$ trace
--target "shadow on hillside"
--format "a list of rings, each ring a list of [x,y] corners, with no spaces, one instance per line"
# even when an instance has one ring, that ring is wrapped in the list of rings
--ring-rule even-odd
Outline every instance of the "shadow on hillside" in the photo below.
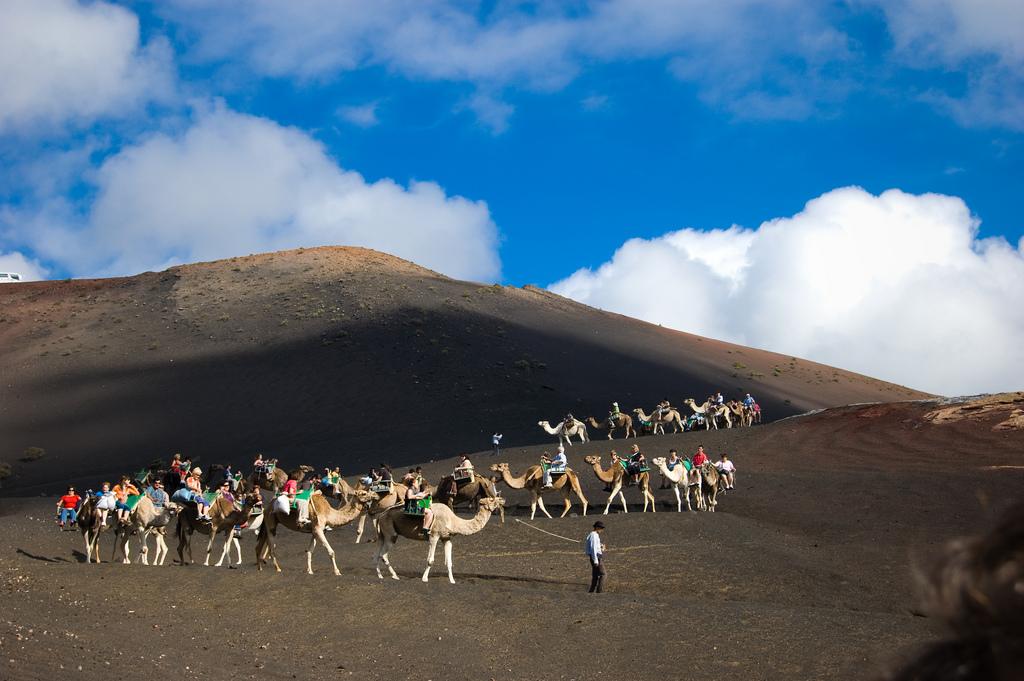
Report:
[[[685,397],[706,395],[718,388],[734,393],[740,388],[716,383],[726,369],[685,357],[682,349],[656,327],[631,330],[628,337],[617,336],[622,321],[596,312],[586,330],[558,323],[551,312],[531,326],[464,310],[404,308],[375,322],[347,322],[319,336],[295,342],[200,359],[128,364],[122,368],[81,372],[32,385],[0,415],[0,429],[9,443],[44,446],[54,457],[47,468],[21,469],[4,494],[47,489],[69,480],[110,478],[178,451],[206,462],[230,462],[247,471],[255,451],[292,464],[339,465],[347,475],[387,460],[396,466],[448,457],[457,452],[486,450],[493,431],[505,433],[504,447],[542,442],[548,438],[535,424],[542,419],[557,421],[569,410],[579,417],[604,415],[615,400],[625,409],[650,406],[667,397],[680,406]],[[798,410],[765,393],[759,397],[767,413],[777,418]],[[667,358],[663,362],[636,356],[636,348]]]

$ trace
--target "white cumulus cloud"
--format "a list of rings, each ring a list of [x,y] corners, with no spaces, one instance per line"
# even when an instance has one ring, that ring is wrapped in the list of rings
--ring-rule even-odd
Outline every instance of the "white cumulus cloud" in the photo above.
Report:
[[[124,274],[185,262],[225,257],[254,252],[323,245],[360,245],[388,252],[456,277],[490,281],[500,276],[496,229],[485,203],[448,195],[435,183],[415,180],[405,187],[387,178],[371,183],[355,172],[341,168],[316,141],[302,131],[216,106],[202,113],[180,134],[157,133],[117,153],[91,173],[96,196],[87,207],[74,207],[58,197],[30,210],[10,208],[0,213],[7,242],[25,242],[34,253],[69,270],[73,275]]]
[[[47,271],[41,264],[19,252],[4,252],[0,251],[0,272],[19,274],[22,281],[35,281],[45,278]]]
[[[137,15],[123,8],[106,2],[80,2],[76,0],[3,0],[0,4],[0,133],[43,125],[87,122],[100,116],[122,116],[133,111],[142,103],[167,97],[173,89],[173,58],[169,45],[160,39],[142,46]]]
[[[705,232],[686,228],[651,240],[632,239],[621,246],[609,261],[595,269],[583,269],[551,286],[552,291],[588,304],[690,332],[804,357],[940,394],[961,394],[1020,388],[1024,383],[1024,363],[1018,359],[1024,338],[1024,243],[1013,245],[1000,238],[977,239],[978,222],[960,198],[933,194],[913,195],[892,189],[876,196],[854,187],[833,190],[809,202],[799,214],[765,222],[755,229],[733,227]]]

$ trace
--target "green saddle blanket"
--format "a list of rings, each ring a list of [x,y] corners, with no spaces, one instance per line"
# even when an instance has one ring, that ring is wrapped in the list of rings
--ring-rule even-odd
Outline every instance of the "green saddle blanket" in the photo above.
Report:
[[[209,492],[209,491],[202,494],[207,506],[211,506],[216,498],[217,496],[216,492]]]
[[[291,508],[297,508],[297,503],[299,500],[308,502],[310,499],[313,492],[313,488],[312,487],[297,493],[292,501]]]
[[[133,510],[144,495],[138,494],[140,495],[129,495],[127,498],[126,505],[128,506],[129,510]]]
[[[406,502],[404,511],[406,515],[415,516],[423,516],[426,509],[430,507],[432,503],[432,499],[429,496],[422,499],[410,500]]]

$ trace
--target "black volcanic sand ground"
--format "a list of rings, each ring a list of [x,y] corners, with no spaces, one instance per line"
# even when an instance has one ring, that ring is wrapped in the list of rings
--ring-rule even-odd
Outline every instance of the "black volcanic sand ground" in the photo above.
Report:
[[[740,469],[738,490],[720,499],[719,513],[674,513],[668,491],[660,491],[658,514],[637,513],[638,490],[626,490],[632,512],[607,516],[608,592],[597,597],[584,594],[589,571],[580,546],[525,528],[522,508],[502,526],[495,519],[478,535],[458,539],[455,548],[456,585],[449,585],[438,565],[428,585],[416,579],[425,564],[426,544],[401,540],[391,555],[403,581],[378,581],[371,568],[375,545],[354,545],[350,527],[328,534],[337,551],[343,576],[334,578],[322,549],[314,557],[315,576],[303,573],[305,539],[283,531],[279,547],[285,573],[255,572],[252,537],[246,537],[241,569],[81,564],[81,535],[54,530],[51,499],[4,499],[0,530],[0,678],[241,678],[522,679],[871,679],[897,657],[941,633],[937,623],[917,612],[910,566],[929,560],[950,537],[981,531],[1024,490],[1024,433],[992,431],[993,418],[938,425],[923,422],[924,404],[897,404],[844,408],[740,431],[674,435],[639,440],[650,457],[674,447],[691,453],[700,441],[712,452],[731,451]],[[578,540],[585,535],[596,515],[538,522],[533,525]],[[581,470],[593,511],[602,511],[604,497],[591,471]],[[517,470],[537,458],[541,446],[502,455]],[[569,462],[583,470],[582,455],[609,449],[605,441],[572,448]],[[427,467],[432,480],[452,464],[444,461]],[[512,505],[526,502],[522,491],[507,494]],[[479,469],[495,460],[482,453],[474,458]],[[110,556],[110,538],[104,537],[103,556]]]

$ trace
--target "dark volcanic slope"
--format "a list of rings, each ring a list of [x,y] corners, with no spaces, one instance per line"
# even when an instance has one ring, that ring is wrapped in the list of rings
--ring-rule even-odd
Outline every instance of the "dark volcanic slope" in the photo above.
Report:
[[[667,398],[676,403],[720,388],[730,394],[751,390],[770,419],[832,404],[914,398],[921,393],[808,361],[704,339],[589,308],[535,288],[518,289],[452,280],[394,257],[362,249],[321,248],[239,258],[119,279],[0,286],[0,460],[12,461],[28,446],[46,449],[45,465],[17,466],[11,484],[24,488],[87,476],[111,475],[178,450],[207,462],[248,459],[257,450],[292,461],[337,462],[348,468],[384,458],[399,462],[429,459],[484,447],[492,430],[503,430],[507,443],[541,441],[538,419],[554,420],[570,409],[579,416],[604,414],[613,399],[629,409]]]

